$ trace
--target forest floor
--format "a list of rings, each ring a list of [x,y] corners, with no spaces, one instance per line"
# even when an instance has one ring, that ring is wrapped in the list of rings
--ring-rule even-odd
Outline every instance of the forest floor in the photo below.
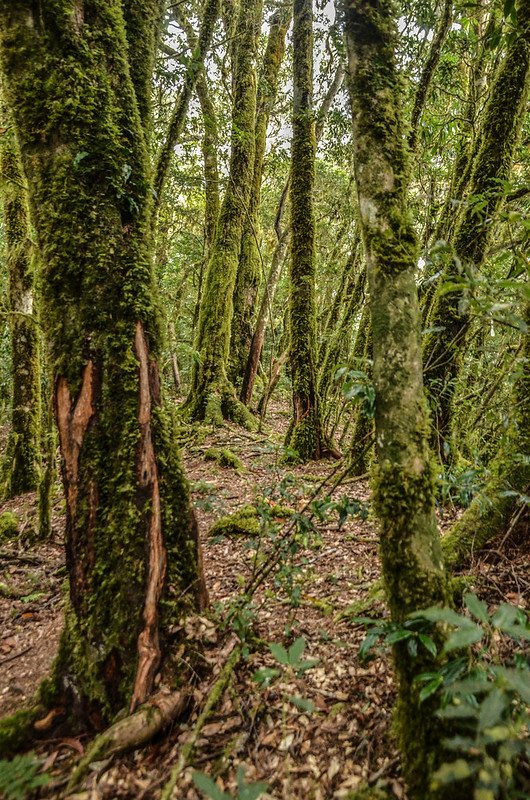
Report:
[[[250,622],[253,635],[249,655],[240,661],[225,692],[201,730],[192,760],[194,768],[216,776],[219,788],[235,798],[237,768],[244,765],[246,782],[265,781],[269,788],[265,797],[277,800],[325,800],[346,797],[361,786],[384,789],[387,797],[405,798],[398,755],[392,735],[393,676],[388,654],[379,653],[366,664],[357,655],[366,631],[352,620],[379,576],[377,533],[369,515],[349,516],[341,526],[334,512],[306,532],[290,555],[255,592],[249,621],[237,616],[240,629]],[[183,719],[142,749],[93,764],[88,778],[71,798],[158,798],[219,673],[237,639],[233,630],[222,626],[256,564],[256,538],[251,536],[208,537],[208,532],[217,518],[263,499],[300,511],[310,500],[324,478],[339,468],[333,461],[291,467],[281,463],[282,443],[290,411],[278,403],[271,411],[266,434],[250,434],[230,425],[192,443],[182,451],[200,524],[206,575],[212,608],[199,617],[182,621],[188,640],[196,641],[209,674],[195,685],[193,702]],[[61,542],[63,501],[59,495],[54,502],[53,538],[43,544],[30,544],[35,515],[35,496],[27,495],[0,506],[18,514],[23,529],[18,541],[0,545],[0,716],[23,707],[51,666],[61,628],[65,572]],[[503,601],[527,607],[530,568],[529,537],[519,535],[477,556],[467,571],[471,585],[491,606]],[[37,741],[34,748],[54,782],[39,792],[42,797],[64,797],[65,778],[90,741],[86,736]],[[302,672],[278,663],[276,643],[288,648],[298,639],[305,647],[297,660],[315,662]],[[361,511],[370,502],[367,482],[342,482],[332,499],[355,498]],[[204,457],[210,447],[227,447],[243,461],[244,469],[226,468]],[[171,797],[197,799],[190,766],[183,771]],[[386,614],[381,598],[370,604],[370,616]],[[454,510],[441,516],[442,528],[454,518]],[[274,546],[270,540],[260,542],[262,553]],[[266,679],[261,685],[256,679],[256,672]]]

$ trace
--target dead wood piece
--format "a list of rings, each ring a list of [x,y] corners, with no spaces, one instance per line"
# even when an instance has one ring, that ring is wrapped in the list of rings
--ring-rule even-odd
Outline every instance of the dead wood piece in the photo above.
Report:
[[[136,712],[119,721],[97,736],[71,775],[66,791],[66,797],[79,785],[93,761],[106,758],[129,749],[135,748],[147,743],[160,731],[167,726],[184,711],[189,696],[186,691],[170,693],[159,692],[147,702],[139,707]]]

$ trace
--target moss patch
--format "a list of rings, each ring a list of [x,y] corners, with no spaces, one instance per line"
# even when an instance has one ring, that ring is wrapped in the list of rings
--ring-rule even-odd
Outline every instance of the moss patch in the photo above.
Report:
[[[235,513],[221,517],[211,528],[209,534],[210,537],[219,536],[257,536],[260,532],[260,515],[257,509],[253,506],[249,505],[245,505]],[[287,507],[275,505],[270,508],[271,517],[275,519],[285,519],[289,517],[293,514],[293,510]]]
[[[207,450],[204,455],[205,459],[210,461],[214,461],[220,465],[221,467],[230,468],[240,472],[244,471],[245,467],[240,458],[227,448],[218,448],[212,447]]]
[[[0,543],[7,541],[17,536],[19,521],[17,516],[13,512],[5,511],[0,516]]]

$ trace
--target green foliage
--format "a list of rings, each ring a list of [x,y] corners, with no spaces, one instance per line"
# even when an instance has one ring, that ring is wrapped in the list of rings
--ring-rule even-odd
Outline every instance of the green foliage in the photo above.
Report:
[[[346,367],[341,367],[336,371],[334,379],[338,382],[342,381],[341,386],[341,390],[344,398],[349,401],[351,400],[358,404],[362,415],[369,419],[373,419],[375,414],[375,389],[372,381],[368,375],[363,371]]]
[[[361,645],[360,656],[366,660],[380,640],[386,647],[404,641],[413,659],[420,654],[422,646],[438,659],[438,667],[415,677],[421,703],[435,696],[438,701],[435,713],[450,734],[443,739],[444,760],[432,777],[433,789],[469,780],[474,800],[492,800],[515,796],[516,765],[521,757],[530,757],[530,747],[528,739],[530,720],[530,663],[521,644],[530,640],[530,626],[527,613],[503,602],[492,614],[485,603],[472,593],[466,593],[463,599],[467,613],[459,613],[450,608],[434,607],[413,613],[401,626],[390,621],[358,618],[353,621],[368,626],[368,633]],[[512,663],[503,663],[507,640],[511,641]],[[444,629],[444,637],[440,638],[439,630]],[[451,760],[453,752],[459,757]]]
[[[32,752],[22,755],[17,755],[11,760],[0,760],[0,795],[7,800],[24,800],[39,788],[48,784],[52,778],[46,774],[39,774],[42,764]]]
[[[248,505],[243,507],[235,513],[222,517],[214,523],[209,532],[209,537],[230,536],[257,536],[260,531],[260,526],[258,514],[256,510],[253,506]]]
[[[202,772],[194,771],[193,776],[193,780],[197,789],[205,796],[211,800],[257,800],[266,792],[268,787],[266,783],[261,782],[255,783],[246,783],[244,779],[245,775],[245,771],[244,767],[240,766],[237,772],[237,790],[236,794],[229,794],[221,790],[210,776]]]
[[[0,543],[10,540],[16,537],[18,532],[19,520],[14,512],[6,511],[0,514]]]
[[[469,507],[474,497],[484,488],[489,472],[482,466],[478,464],[465,466],[453,465],[447,465],[439,475],[437,485],[439,502],[442,508],[449,504],[461,507]]]

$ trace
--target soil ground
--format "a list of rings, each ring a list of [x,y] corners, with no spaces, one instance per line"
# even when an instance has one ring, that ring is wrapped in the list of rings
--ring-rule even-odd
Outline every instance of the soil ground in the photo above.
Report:
[[[245,766],[247,782],[264,781],[269,785],[267,797],[276,800],[328,800],[346,797],[361,785],[384,789],[387,797],[406,798],[392,732],[393,675],[387,654],[379,654],[366,665],[357,657],[365,629],[352,621],[356,614],[352,606],[363,602],[379,575],[376,531],[371,517],[349,516],[342,526],[336,513],[315,524],[282,569],[262,585],[254,597],[252,628],[255,637],[249,657],[241,661],[230,684],[200,734],[193,760],[194,767],[217,776],[218,786],[229,794],[235,791],[237,767]],[[212,611],[184,622],[188,639],[196,639],[211,670],[210,682],[196,681],[193,706],[183,720],[141,750],[95,764],[82,788],[71,798],[158,798],[211,686],[236,638],[222,623],[256,562],[256,541],[247,535],[213,539],[207,535],[215,520],[261,498],[299,510],[309,501],[321,481],[338,467],[333,461],[293,467],[281,463],[281,443],[288,421],[288,410],[276,405],[267,422],[274,433],[250,434],[230,425],[188,446],[183,455],[199,519]],[[51,666],[61,628],[65,573],[62,548],[63,502],[59,493],[55,500],[52,538],[45,543],[31,543],[35,520],[35,496],[27,495],[0,506],[16,513],[21,521],[19,541],[0,545],[0,717],[23,706]],[[501,548],[492,548],[474,559],[467,572],[471,586],[492,605],[505,601],[527,608],[530,567],[528,535],[512,533]],[[53,784],[39,791],[42,797],[60,797],[67,774],[88,744],[87,736],[36,742],[34,749],[53,777]],[[280,667],[268,645],[280,643],[287,647],[302,637],[305,644],[302,659],[316,662],[302,673]],[[203,457],[211,446],[230,448],[243,461],[244,471],[224,468]],[[361,508],[370,501],[366,481],[344,482],[332,497],[356,499]],[[192,783],[192,768],[184,770],[171,797],[193,800],[200,797]],[[257,670],[278,669],[268,686],[255,681]],[[376,616],[386,614],[382,600],[375,600],[369,613]],[[455,516],[447,511],[441,520],[442,528]]]

